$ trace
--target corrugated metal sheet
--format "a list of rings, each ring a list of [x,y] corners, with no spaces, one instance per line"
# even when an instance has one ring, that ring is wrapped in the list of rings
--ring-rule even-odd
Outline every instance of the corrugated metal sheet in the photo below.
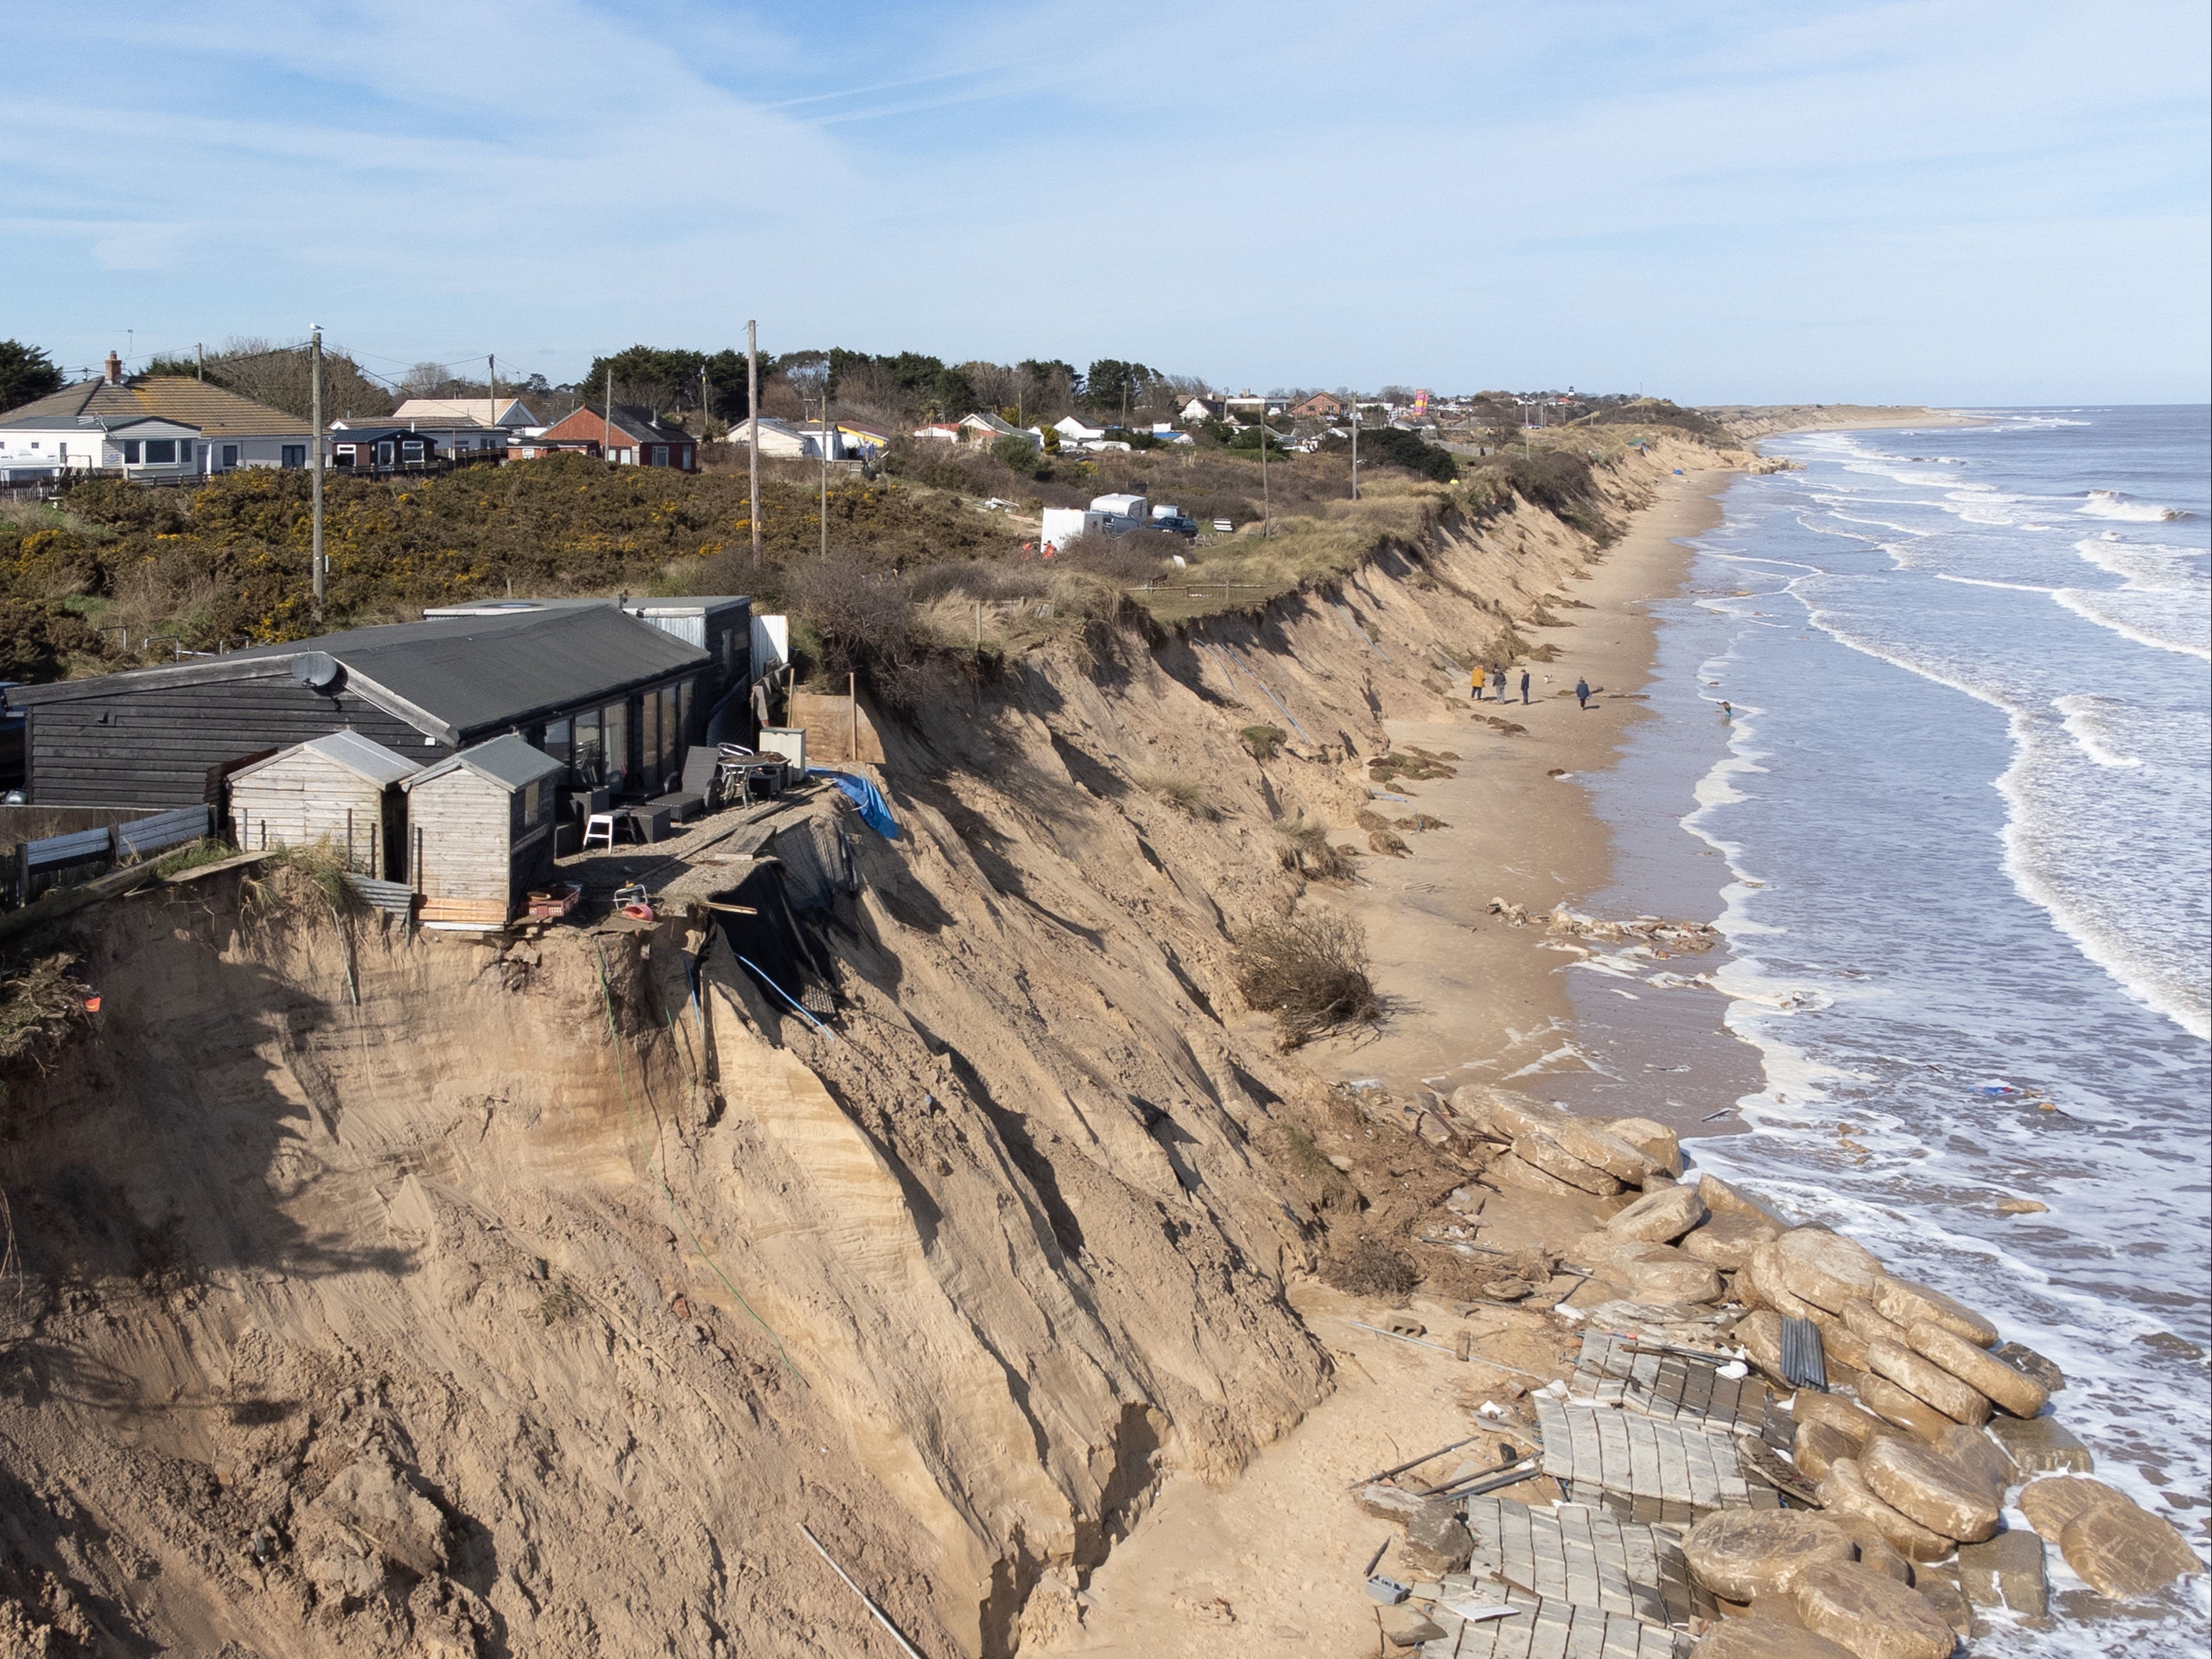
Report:
[[[344,877],[349,884],[364,902],[374,907],[404,917],[411,916],[416,895],[406,883],[386,881],[349,872]]]
[[[1819,1327],[1812,1320],[1787,1316],[1784,1317],[1780,1345],[1780,1360],[1785,1379],[1794,1386],[1827,1391],[1823,1345]]]
[[[125,858],[140,858],[202,838],[210,833],[211,809],[205,805],[177,809],[119,825],[116,832],[118,848]]]

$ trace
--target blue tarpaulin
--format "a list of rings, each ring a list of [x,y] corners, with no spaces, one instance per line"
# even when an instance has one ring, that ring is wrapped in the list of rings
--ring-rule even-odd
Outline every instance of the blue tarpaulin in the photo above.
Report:
[[[900,832],[885,799],[872,781],[853,775],[810,767],[809,775],[829,780],[851,799],[864,821],[887,839],[896,839]]]

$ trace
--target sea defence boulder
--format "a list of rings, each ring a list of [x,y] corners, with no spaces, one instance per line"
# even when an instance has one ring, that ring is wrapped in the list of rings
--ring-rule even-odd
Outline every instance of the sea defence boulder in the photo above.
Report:
[[[1803,1301],[1838,1316],[1853,1297],[1863,1297],[1883,1274],[1879,1259],[1862,1246],[1824,1228],[1803,1227],[1784,1232],[1776,1242],[1775,1260],[1783,1289]]]
[[[1702,1639],[1695,1650],[1696,1659],[1853,1659],[1851,1650],[1798,1626],[1771,1619],[1756,1617],[1726,1620]]]
[[[2034,1480],[2022,1489],[2017,1502],[2037,1534],[2057,1545],[2069,1566],[2102,1593],[2120,1598],[2148,1595],[2180,1577],[2204,1572],[2204,1565],[2173,1528],[2106,1482],[2079,1476],[2058,1475]]]
[[[1666,1174],[1678,1179],[1684,1174],[1684,1160],[1678,1135],[1674,1130],[1652,1120],[1632,1116],[1613,1121],[1602,1126],[1607,1133],[1644,1152]]]
[[[1884,1273],[1877,1277],[1868,1296],[1876,1311],[1896,1325],[1908,1329],[1915,1323],[1925,1322],[1946,1328],[1981,1349],[1995,1346],[1998,1334],[1994,1326],[1978,1313],[1937,1291]]]
[[[1705,1221],[1710,1212],[1693,1188],[1675,1186],[1654,1189],[1617,1213],[1606,1223],[1603,1231],[1620,1239],[1671,1245]]]
[[[1955,1330],[1924,1319],[1911,1325],[1905,1334],[1911,1348],[2015,1418],[2036,1417],[2049,1402],[2049,1392],[2042,1384],[1957,1334]]]
[[[1449,1105],[1455,1118],[1472,1124],[1481,1136],[1509,1146],[1513,1160],[1573,1190],[1601,1197],[1671,1180],[1680,1167],[1680,1146],[1662,1126],[1632,1119],[1640,1134],[1645,1127],[1658,1132],[1659,1157],[1609,1130],[1607,1125],[1527,1095],[1491,1085],[1470,1085],[1454,1091]],[[1501,1171],[1494,1163],[1492,1172],[1510,1183],[1544,1189],[1540,1183],[1527,1182],[1522,1168]]]
[[[1893,1508],[1935,1533],[1960,1541],[1982,1541],[1996,1533],[2001,1517],[2001,1493],[1993,1493],[1984,1480],[1949,1457],[1911,1440],[1887,1437],[1869,1445],[1860,1465],[1869,1487]]]
[[[1680,1249],[1729,1273],[1740,1272],[1748,1265],[1754,1249],[1778,1236],[1778,1231],[1770,1224],[1742,1216],[1708,1212],[1707,1219],[1678,1241]]]
[[[1868,1344],[1869,1370],[1903,1389],[1957,1422],[1978,1425],[1987,1420],[1991,1407],[1988,1398],[1940,1365],[1902,1344],[1881,1338]]]
[[[1917,1593],[1887,1576],[1855,1563],[1824,1562],[1808,1568],[1795,1579],[1790,1595],[1803,1627],[1847,1649],[1859,1659],[1948,1659],[1957,1642],[1953,1626]]]
[[[1823,1516],[1805,1511],[1722,1509],[1706,1515],[1683,1536],[1681,1549],[1693,1577],[1717,1595],[1738,1602],[1750,1602],[1754,1597],[1787,1591],[1806,1568],[1822,1562],[1845,1563],[1856,1560],[1856,1549],[1848,1534]]]
[[[1859,1515],[1870,1522],[1897,1552],[1912,1562],[1933,1562],[1950,1554],[1956,1541],[1911,1519],[1880,1497],[1868,1486],[1858,1461],[1844,1459],[1835,1462],[1816,1487],[1818,1500],[1825,1510]]]

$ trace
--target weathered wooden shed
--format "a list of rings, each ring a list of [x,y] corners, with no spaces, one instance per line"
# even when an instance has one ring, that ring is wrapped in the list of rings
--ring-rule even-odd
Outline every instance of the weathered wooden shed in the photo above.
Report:
[[[417,769],[413,762],[355,732],[340,731],[296,744],[235,771],[229,778],[230,817],[235,844],[246,851],[325,842],[343,856],[346,869],[378,879],[404,880],[406,858],[405,800],[398,786]]]
[[[422,922],[501,927],[518,911],[530,889],[550,880],[553,866],[556,781],[564,766],[519,737],[509,733],[469,748],[403,781],[408,801],[410,882],[422,896],[418,914]]]

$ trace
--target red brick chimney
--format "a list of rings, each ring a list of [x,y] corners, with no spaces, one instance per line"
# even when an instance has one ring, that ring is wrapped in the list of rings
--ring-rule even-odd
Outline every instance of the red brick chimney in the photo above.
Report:
[[[119,385],[123,383],[123,367],[119,357],[111,350],[107,356],[106,363],[106,380],[108,385]]]

